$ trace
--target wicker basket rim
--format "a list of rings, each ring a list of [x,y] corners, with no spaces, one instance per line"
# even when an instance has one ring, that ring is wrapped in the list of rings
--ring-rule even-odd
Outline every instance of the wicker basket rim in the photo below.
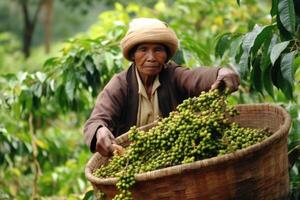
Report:
[[[247,155],[252,154],[256,152],[262,148],[266,147],[279,140],[283,137],[287,135],[291,122],[291,118],[287,111],[283,108],[277,105],[266,103],[262,103],[260,104],[240,104],[235,107],[240,108],[245,108],[250,107],[254,109],[260,109],[258,110],[268,109],[272,107],[276,109],[280,113],[284,116],[284,121],[280,128],[273,134],[262,142],[234,152],[220,156],[210,158],[201,160],[191,163],[178,165],[161,169],[156,170],[138,174],[135,177],[136,181],[146,181],[155,179],[176,174],[180,174],[184,172],[200,168],[213,167],[211,166],[219,165],[226,162],[238,160],[243,157]],[[97,184],[108,185],[113,185],[117,183],[117,178],[107,178],[103,179],[94,176],[91,168],[90,167],[93,161],[94,156],[98,155],[94,154],[87,164],[85,170],[85,174],[88,180],[93,183]]]

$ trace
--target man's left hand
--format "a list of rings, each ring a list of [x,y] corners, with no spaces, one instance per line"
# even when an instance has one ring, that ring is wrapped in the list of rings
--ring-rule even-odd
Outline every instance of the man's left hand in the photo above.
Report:
[[[238,90],[239,85],[240,83],[240,79],[238,74],[232,70],[231,70],[227,68],[221,68],[218,72],[217,78],[215,82],[214,82],[211,87],[212,91],[214,89],[220,88],[218,89],[225,89],[221,87],[223,87],[228,88],[230,92],[234,92],[234,91]]]

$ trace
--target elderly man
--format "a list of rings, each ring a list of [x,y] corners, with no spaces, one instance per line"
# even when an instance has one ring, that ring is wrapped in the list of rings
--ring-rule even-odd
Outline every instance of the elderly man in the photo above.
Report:
[[[119,147],[115,143],[115,138],[129,130],[131,126],[135,125],[138,127],[153,122],[157,116],[166,117],[172,111],[186,98],[199,95],[203,91],[207,91],[212,88],[217,88],[224,84],[231,91],[238,90],[239,80],[238,74],[226,68],[210,67],[199,67],[192,69],[182,67],[173,62],[168,62],[176,52],[178,47],[178,40],[173,30],[168,27],[165,23],[157,19],[145,18],[139,18],[134,20],[130,23],[128,32],[121,42],[122,53],[127,60],[132,61],[132,65],[129,68],[114,76],[105,87],[98,97],[94,108],[90,117],[85,124],[84,131],[85,141],[90,148],[92,152],[98,152],[104,156],[110,156],[114,150]]]

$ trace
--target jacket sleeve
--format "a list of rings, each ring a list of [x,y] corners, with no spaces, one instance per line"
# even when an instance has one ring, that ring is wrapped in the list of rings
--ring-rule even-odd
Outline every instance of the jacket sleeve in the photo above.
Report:
[[[173,66],[173,79],[176,85],[179,90],[180,91],[188,94],[188,96],[195,96],[199,95],[202,91],[208,91],[217,78],[218,72],[220,68],[221,67],[198,67],[191,69],[183,67],[176,65],[178,66]]]
[[[96,139],[95,134],[99,127],[106,126],[112,133],[117,122],[121,115],[125,97],[126,95],[126,82],[124,76],[118,74],[113,77],[104,88],[97,98],[95,105],[91,114],[89,118],[86,122],[83,130],[85,143],[89,146],[91,151],[94,152],[95,150]]]

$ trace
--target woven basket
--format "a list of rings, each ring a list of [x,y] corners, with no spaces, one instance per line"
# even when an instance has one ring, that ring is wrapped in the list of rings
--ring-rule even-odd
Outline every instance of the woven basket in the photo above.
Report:
[[[135,175],[136,183],[132,190],[134,200],[196,200],[200,199],[221,200],[229,199],[244,200],[263,200],[287,199],[289,191],[288,160],[287,153],[287,136],[291,121],[289,114],[282,108],[278,106],[267,104],[241,105],[236,106],[240,113],[240,115],[229,119],[245,127],[258,128],[268,128],[274,133],[262,142],[236,152],[191,163],[171,167]],[[95,192],[100,190],[106,194],[104,199],[112,199],[117,191],[115,185],[118,179],[114,178],[99,179],[91,174],[103,164],[107,162],[107,159],[96,152],[89,161],[86,167],[85,172],[87,178],[92,184]],[[128,145],[127,133],[117,139],[120,145]],[[146,130],[154,126],[151,124],[142,128]]]

